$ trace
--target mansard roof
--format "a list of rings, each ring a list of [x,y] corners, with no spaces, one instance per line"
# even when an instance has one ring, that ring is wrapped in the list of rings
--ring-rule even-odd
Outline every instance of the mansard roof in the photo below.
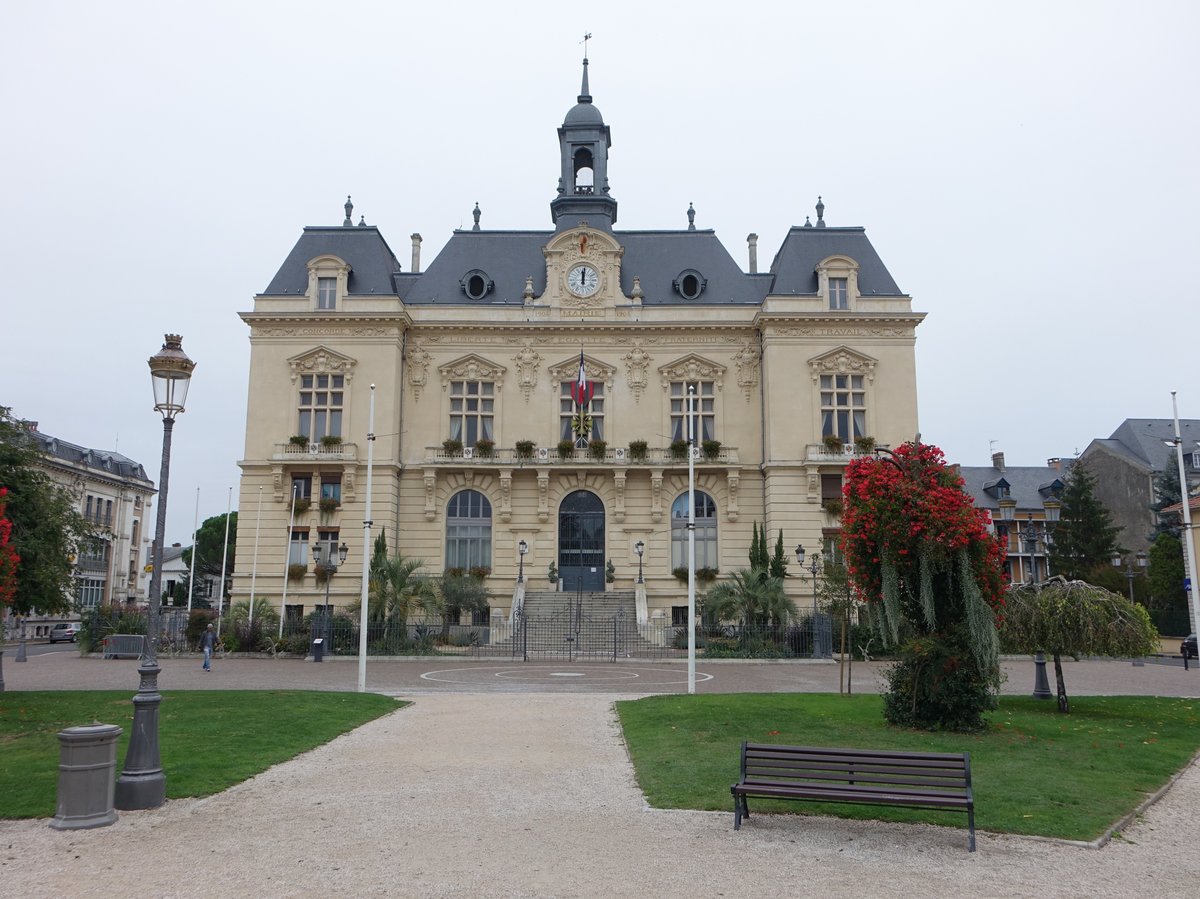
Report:
[[[90,469],[103,476],[131,481],[140,481],[153,491],[153,484],[148,477],[142,465],[115,451],[106,451],[83,447],[40,432],[35,429],[27,432],[44,456],[75,468]]]
[[[373,226],[311,226],[303,228],[303,234],[263,293],[267,295],[302,294],[308,290],[308,262],[318,256],[330,255],[339,257],[352,267],[347,280],[347,293],[351,295],[390,295],[396,293],[395,275],[399,272],[399,264],[379,229]]]
[[[774,277],[770,291],[771,295],[816,295],[818,288],[817,266],[824,259],[836,255],[849,257],[858,264],[858,290],[862,296],[905,296],[881,260],[862,227],[826,227],[792,226],[769,270]]]

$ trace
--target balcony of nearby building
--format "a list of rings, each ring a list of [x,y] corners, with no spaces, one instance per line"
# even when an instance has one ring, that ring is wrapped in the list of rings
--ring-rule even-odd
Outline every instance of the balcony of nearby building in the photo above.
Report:
[[[871,443],[869,449],[866,445],[844,444],[831,445],[823,443],[816,443],[806,445],[804,461],[811,464],[834,465],[844,465],[856,458],[873,455],[876,449],[887,449],[886,445],[878,445]]]
[[[535,447],[524,452],[514,447],[496,447],[484,450],[478,447],[448,448],[443,446],[427,447],[425,465],[475,467],[491,466],[510,467],[526,465],[579,467],[580,465],[612,467],[616,466],[657,468],[686,465],[688,459],[686,446],[682,451],[668,447],[646,447],[643,451],[633,452],[627,447],[592,446],[561,451],[558,447]],[[696,466],[735,466],[739,464],[738,448],[722,445],[718,448],[710,447],[707,452],[699,446],[691,449]]]

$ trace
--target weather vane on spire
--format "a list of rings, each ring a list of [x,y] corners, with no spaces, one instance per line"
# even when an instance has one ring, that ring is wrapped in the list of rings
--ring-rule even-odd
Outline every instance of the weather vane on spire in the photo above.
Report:
[[[592,34],[589,32],[584,35],[582,42],[584,46],[584,51],[585,59],[587,56],[587,41],[592,38]]]

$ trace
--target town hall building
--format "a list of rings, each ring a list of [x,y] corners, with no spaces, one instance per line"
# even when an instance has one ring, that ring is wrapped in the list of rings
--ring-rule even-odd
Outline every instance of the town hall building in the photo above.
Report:
[[[829,225],[818,200],[815,220],[790,229],[767,269],[758,270],[756,235],[749,235],[745,270],[712,230],[696,228],[690,210],[687,228],[627,231],[617,228],[619,172],[609,172],[611,132],[590,94],[585,59],[581,91],[558,130],[561,170],[546,173],[550,226],[520,231],[482,229],[477,206],[474,227],[457,231],[424,267],[416,233],[406,269],[377,227],[354,222],[349,199],[340,225],[307,227],[244,319],[250,330],[251,356],[246,435],[239,500],[238,559],[258,562],[238,565],[234,601],[255,593],[297,617],[323,603],[326,587],[336,607],[357,603],[364,561],[369,409],[374,385],[372,535],[384,528],[390,552],[422,560],[425,572],[474,571],[485,576],[494,615],[511,615],[518,575],[541,590],[552,585],[574,594],[633,588],[641,569],[638,618],[668,619],[686,600],[688,461],[686,412],[694,402],[696,568],[717,579],[745,566],[754,525],[764,526],[771,544],[782,529],[789,558],[797,544],[824,554],[836,551],[842,472],[856,453],[909,441],[918,432],[914,334],[923,317],[894,280],[862,228]],[[346,561],[328,584],[318,582],[311,561],[313,544],[347,547]],[[812,586],[794,576],[786,587],[804,608]],[[581,409],[573,392],[582,368],[591,403]]]

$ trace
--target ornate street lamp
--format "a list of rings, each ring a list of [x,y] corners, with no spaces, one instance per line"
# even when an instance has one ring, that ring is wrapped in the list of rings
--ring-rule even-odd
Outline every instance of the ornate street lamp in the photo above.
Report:
[[[1135,561],[1138,568],[1146,568],[1148,564],[1148,555],[1143,551],[1139,551],[1132,559],[1126,560],[1118,553],[1114,553],[1111,559],[1112,566],[1119,569],[1124,563],[1126,567],[1125,573],[1128,583],[1128,591],[1130,603],[1134,602],[1133,582],[1136,572],[1134,565]]]
[[[644,584],[643,571],[643,557],[645,549],[645,545],[644,541],[638,540],[634,547],[635,551],[639,559],[639,566],[637,584]]]
[[[348,553],[348,546],[343,542],[337,549],[335,558],[334,553],[333,543],[317,542],[312,548],[315,569],[323,571],[325,583],[325,602],[324,607],[326,638],[332,644],[332,616],[330,606],[330,582],[332,577],[346,560]]]
[[[524,583],[523,567],[524,565],[524,558],[529,549],[528,543],[523,539],[518,542],[519,562],[519,566],[518,583]]]
[[[165,800],[165,776],[161,763],[158,734],[158,712],[161,701],[157,681],[160,670],[157,661],[157,646],[160,624],[162,558],[165,535],[171,441],[175,417],[183,412],[192,373],[196,364],[182,350],[180,335],[167,334],[161,350],[149,359],[156,409],[163,417],[163,440],[155,537],[152,550],[152,569],[146,633],[141,664],[138,669],[140,680],[137,694],[133,697],[134,715],[124,768],[115,785],[114,807],[124,810],[158,808]]]
[[[1035,684],[1032,696],[1038,699],[1048,699],[1053,697],[1049,688],[1046,667],[1045,652],[1040,650],[1035,653]],[[1036,584],[1036,570],[1035,555],[1037,544],[1037,534],[1034,528],[1032,512],[1028,517],[1024,540],[1030,561],[1028,582],[1031,586]],[[1045,537],[1049,542],[1049,529]]]
[[[803,565],[806,555],[803,546],[798,544],[795,550],[798,566],[803,570],[808,571],[811,575],[813,583],[813,612],[811,621],[812,643],[813,658],[817,658],[817,625],[818,611],[817,600],[818,578],[820,570],[820,552],[813,553],[808,566]]]

